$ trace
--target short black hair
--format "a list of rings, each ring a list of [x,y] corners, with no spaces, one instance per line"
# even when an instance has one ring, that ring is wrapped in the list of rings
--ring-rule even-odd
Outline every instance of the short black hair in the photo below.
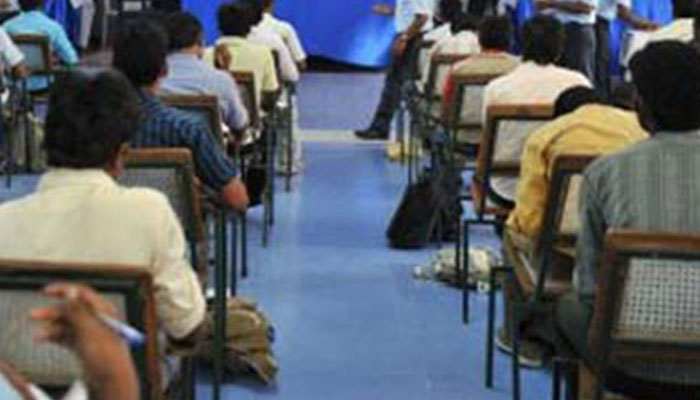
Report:
[[[462,5],[459,0],[440,0],[438,4],[438,14],[441,19],[447,22],[453,23],[464,15],[464,10]]]
[[[50,93],[45,129],[44,147],[47,153],[48,166],[62,168],[102,168],[115,158],[122,144],[129,142],[137,130],[139,121],[139,101],[135,91],[125,76],[116,70],[105,70],[89,74],[76,69],[58,75]]]
[[[264,6],[262,0],[240,0],[243,4],[249,7],[251,20],[251,26],[255,26],[259,24],[262,20],[264,11]]]
[[[589,104],[602,104],[603,101],[600,95],[592,88],[585,86],[575,86],[566,90],[559,95],[554,105],[554,117],[556,118],[574,112],[580,107]]]
[[[482,49],[508,51],[510,48],[513,32],[512,22],[506,17],[500,16],[489,16],[484,18],[479,27],[478,36],[479,34],[479,42]]]
[[[700,54],[695,49],[688,45],[677,41],[662,41],[649,44],[645,49],[635,55],[630,62],[630,71],[644,110],[651,119],[653,131],[688,131],[700,128]]]
[[[464,31],[474,31],[478,28],[479,22],[479,18],[472,14],[459,12],[453,19],[451,23],[451,32],[454,34]]]
[[[614,107],[625,110],[630,111],[635,111],[638,96],[634,84],[630,82],[620,82],[613,90],[611,96],[610,102]]]
[[[163,24],[168,36],[169,50],[172,52],[188,48],[202,43],[204,35],[203,31],[203,27],[200,21],[192,14],[185,12],[178,11],[167,15],[164,19]]]
[[[38,9],[42,6],[43,0],[19,0],[18,2],[21,10],[26,12],[28,11],[32,11]]]
[[[219,8],[217,14],[217,20],[219,29],[224,36],[246,37],[250,32],[253,25],[252,22],[252,11],[249,5],[238,3],[224,3]]]
[[[554,63],[559,59],[562,50],[565,34],[562,24],[551,16],[540,15],[533,18],[526,23],[522,30],[523,61],[533,61],[538,64],[543,65]]]
[[[139,19],[127,22],[118,30],[114,44],[113,66],[122,72],[131,82],[133,86],[138,88],[151,85],[156,82],[167,67],[168,41],[167,35],[161,25],[148,19]]]

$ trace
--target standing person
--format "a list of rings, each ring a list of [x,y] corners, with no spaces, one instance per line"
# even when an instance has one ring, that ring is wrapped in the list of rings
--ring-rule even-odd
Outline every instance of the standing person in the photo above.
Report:
[[[563,66],[580,72],[593,82],[595,78],[595,64],[596,36],[595,31],[597,0],[536,0],[535,4],[539,11],[546,14],[552,14],[565,26],[565,40],[562,57],[559,63]]]
[[[596,37],[595,78],[595,85],[598,92],[605,101],[609,100],[611,91],[609,70],[611,57],[610,40],[610,26],[613,21],[618,18],[627,23],[635,30],[654,30],[659,27],[654,23],[638,17],[632,11],[632,0],[600,0],[597,11],[597,16],[595,28]]]
[[[386,76],[385,82],[380,102],[375,112],[373,120],[367,129],[356,131],[355,135],[359,138],[368,140],[388,138],[391,121],[400,101],[402,87],[405,81],[411,78],[415,71],[414,59],[419,48],[418,44],[423,33],[431,28],[433,24],[434,5],[432,0],[397,0],[394,15],[397,34],[392,47],[392,56],[390,66]]]

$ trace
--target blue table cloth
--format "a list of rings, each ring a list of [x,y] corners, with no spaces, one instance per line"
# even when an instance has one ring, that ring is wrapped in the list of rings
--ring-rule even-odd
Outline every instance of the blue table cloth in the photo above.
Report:
[[[296,27],[307,52],[312,55],[327,57],[331,59],[361,66],[378,67],[386,65],[389,60],[389,48],[395,32],[393,18],[374,14],[372,8],[378,0],[276,0],[275,14],[281,18],[290,22]],[[182,0],[183,7],[198,16],[205,26],[207,40],[210,44],[218,36],[216,24],[216,9],[227,0]],[[393,0],[385,2],[392,4]]]

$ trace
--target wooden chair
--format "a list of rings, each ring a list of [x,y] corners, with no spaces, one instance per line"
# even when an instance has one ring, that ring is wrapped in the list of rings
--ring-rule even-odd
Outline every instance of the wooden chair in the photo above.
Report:
[[[274,134],[271,130],[268,123],[264,123],[257,96],[255,79],[253,72],[231,72],[237,83],[245,106],[249,113],[251,128],[258,134],[253,134],[253,141],[243,146],[240,151],[241,170],[245,173],[249,167],[265,168],[266,172],[266,178],[262,201],[264,209],[262,236],[263,247],[267,247],[269,240],[269,232],[273,222],[274,184]]]
[[[560,262],[555,262],[557,255],[574,261],[576,242],[580,228],[578,217],[579,191],[583,171],[598,157],[594,155],[563,155],[554,160],[540,232],[535,242],[534,250],[531,254],[524,250],[516,251],[519,260],[506,260],[512,268],[513,281],[520,300],[514,300],[512,320],[504,323],[511,323],[514,347],[512,362],[514,386],[513,391],[519,398],[519,330],[520,322],[524,316],[540,310],[546,310],[557,299],[571,290],[572,280],[572,265],[564,265]],[[493,353],[493,339],[495,328],[495,290],[491,289],[489,295],[489,311],[487,327],[488,338],[487,363],[487,388],[492,385]]]
[[[603,261],[599,271],[594,312],[589,332],[589,348],[591,359],[593,399],[599,400],[612,398],[605,395],[606,379],[613,363],[626,366],[637,365],[647,374],[653,374],[654,380],[663,388],[670,386],[681,386],[682,377],[665,367],[677,362],[697,367],[700,358],[700,319],[698,315],[698,296],[697,283],[700,279],[700,235],[688,234],[623,230],[614,230],[607,233]],[[696,386],[682,386],[685,392],[696,394],[687,397],[697,398],[700,388]],[[555,392],[559,391],[557,387],[559,382],[555,381]]]
[[[155,309],[151,276],[145,271],[128,267],[97,265],[54,264],[43,262],[29,262],[0,261],[0,317],[4,322],[2,332],[3,344],[0,348],[0,358],[9,361],[32,382],[55,389],[69,386],[81,373],[78,361],[71,352],[52,344],[38,344],[32,339],[31,326],[28,317],[31,308],[52,304],[40,291],[47,285],[59,281],[71,281],[89,285],[113,302],[122,313],[128,323],[146,335],[145,347],[131,349],[140,381],[142,399],[162,400],[165,392],[162,387],[158,341],[158,325]]]
[[[207,256],[198,256],[200,249],[206,250],[207,244],[199,190],[195,184],[194,166],[190,150],[182,148],[131,149],[124,161],[125,167],[124,174],[118,179],[119,183],[126,186],[148,187],[162,192],[168,199],[179,218],[190,246],[190,256],[201,277],[206,277],[208,273]],[[225,328],[225,317],[226,312],[227,290],[230,287],[231,293],[235,297],[237,284],[237,250],[236,219],[233,220],[230,272],[231,277],[230,286],[228,281],[227,223],[229,211],[219,205],[212,212],[214,216],[214,249],[214,290],[215,342],[219,349],[214,356],[215,379],[214,390],[218,392],[223,374],[223,367]]]
[[[216,140],[225,147],[228,141],[224,136],[222,127],[223,123],[218,99],[215,95],[194,94],[190,95],[180,94],[169,94],[165,95],[161,95],[160,99],[166,104],[194,115],[201,116],[208,124]]]
[[[553,114],[553,107],[549,105],[496,105],[488,107],[486,115],[486,124],[482,135],[477,162],[476,170],[472,179],[471,191],[475,217],[465,219],[461,225],[462,229],[458,236],[462,238],[462,268],[458,268],[458,279],[462,280],[463,294],[463,320],[467,324],[469,311],[469,291],[467,280],[469,273],[469,262],[468,251],[470,243],[469,233],[472,225],[490,225],[495,226],[505,219],[513,207],[512,203],[504,202],[491,186],[493,177],[517,179],[520,171],[520,155],[507,157],[498,149],[498,143],[505,135],[520,142],[522,149],[528,136],[551,119]]]

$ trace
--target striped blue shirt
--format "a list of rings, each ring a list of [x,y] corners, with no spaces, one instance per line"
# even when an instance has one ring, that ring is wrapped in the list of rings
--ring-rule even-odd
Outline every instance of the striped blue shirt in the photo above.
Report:
[[[182,147],[189,148],[192,152],[197,176],[208,186],[218,191],[222,189],[230,180],[238,176],[238,172],[234,163],[226,154],[223,148],[215,139],[213,134],[207,124],[201,117],[184,112],[166,105],[154,96],[141,91],[140,96],[140,108],[142,114],[138,133],[132,142],[132,146],[137,148],[168,147]]]

